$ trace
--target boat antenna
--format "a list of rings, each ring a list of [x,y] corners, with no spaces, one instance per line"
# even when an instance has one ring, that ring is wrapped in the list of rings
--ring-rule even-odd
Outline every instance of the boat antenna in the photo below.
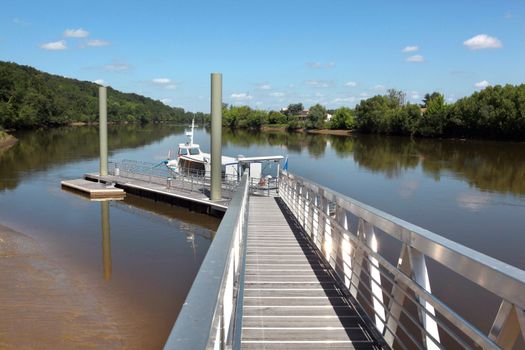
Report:
[[[191,133],[190,140],[190,144],[193,145],[194,128],[194,118],[192,118],[192,124]]]

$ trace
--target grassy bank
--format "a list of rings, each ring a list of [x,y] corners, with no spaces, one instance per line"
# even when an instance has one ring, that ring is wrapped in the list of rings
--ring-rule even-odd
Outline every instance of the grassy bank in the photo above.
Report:
[[[265,132],[299,132],[311,134],[335,135],[340,136],[347,136],[352,134],[353,130],[341,129],[311,129],[303,128],[293,129],[289,129],[288,125],[284,124],[271,124],[269,125],[265,125],[261,126],[260,131]]]
[[[2,130],[0,130],[0,150],[5,150],[9,148],[14,145],[17,141],[17,139],[13,136],[9,134]]]

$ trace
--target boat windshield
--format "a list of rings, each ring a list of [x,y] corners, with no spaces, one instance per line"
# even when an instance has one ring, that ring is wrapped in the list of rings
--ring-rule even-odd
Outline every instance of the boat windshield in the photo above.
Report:
[[[200,153],[198,148],[190,148],[189,151],[190,155],[199,155]]]
[[[183,148],[181,148],[179,152],[180,155],[186,155],[188,154],[187,149]]]

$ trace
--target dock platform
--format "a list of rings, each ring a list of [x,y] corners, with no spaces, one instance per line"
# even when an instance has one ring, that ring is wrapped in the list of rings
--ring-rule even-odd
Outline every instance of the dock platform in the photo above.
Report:
[[[123,189],[112,186],[104,183],[89,181],[85,179],[74,179],[72,180],[67,180],[61,181],[61,186],[71,190],[77,191],[87,195],[92,199],[123,199],[126,193]]]
[[[383,348],[370,331],[370,326],[351,303],[335,279],[305,235],[294,229],[281,209],[278,204],[279,198],[250,196],[244,288],[241,349],[318,349],[333,348],[350,349],[379,349]]]
[[[106,175],[102,176],[95,173],[89,173],[84,175],[85,179],[91,182],[112,183],[118,188],[123,190],[128,193],[172,204],[188,207],[194,210],[222,216],[228,207],[229,199],[225,199],[211,202],[205,189],[199,191],[197,183],[192,190],[186,190],[184,186],[179,184],[177,179],[173,179],[172,186],[169,187],[165,184],[154,183],[141,179],[122,176],[110,175]]]

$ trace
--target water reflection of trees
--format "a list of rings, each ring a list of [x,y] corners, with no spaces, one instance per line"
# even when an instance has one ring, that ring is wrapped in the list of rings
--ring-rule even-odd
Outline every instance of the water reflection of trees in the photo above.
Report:
[[[389,177],[395,177],[400,175],[404,170],[414,168],[419,164],[419,156],[414,141],[408,138],[372,136],[370,137],[360,137],[356,138],[353,155],[356,162],[361,166],[363,166],[369,170],[376,172],[383,172]]]
[[[438,177],[447,172],[458,178],[466,181],[471,185],[483,190],[525,195],[525,152],[523,152],[524,143],[510,143],[487,141],[463,141],[445,140],[441,141],[421,140],[418,144],[418,150],[422,157],[421,167],[425,173]]]
[[[482,190],[525,195],[525,154],[522,150],[524,145],[522,143],[483,141],[471,141],[449,140],[413,139],[401,137],[360,137],[355,140],[354,161],[372,171],[382,172],[390,176],[397,176],[404,170],[420,166],[425,174],[438,180],[445,174],[451,174],[455,177],[466,182],[470,185]]]
[[[324,155],[327,145],[327,137],[324,135],[315,135],[298,132],[284,132],[280,131],[272,132],[261,132],[250,130],[239,130],[223,129],[223,143],[243,147],[248,147],[254,145],[268,145],[273,146],[286,147],[289,153],[300,153],[306,149],[311,156],[317,158]]]
[[[383,173],[390,177],[395,177],[407,170],[420,166],[425,174],[438,180],[445,174],[449,174],[482,190],[525,195],[525,152],[522,151],[524,144],[508,142],[413,139],[406,137],[392,137],[368,135],[342,136],[279,132],[260,132],[245,130],[234,131],[226,129],[223,132],[223,143],[247,148],[254,145],[284,147],[291,153],[299,154],[306,151],[310,157],[322,158],[328,150],[333,151],[340,158],[352,157],[357,164],[373,172]],[[17,187],[21,175],[77,160],[89,159],[98,157],[98,130],[94,127],[81,127],[79,128],[64,128],[33,131],[17,135],[20,141],[8,151],[0,154],[0,190]],[[166,125],[147,125],[143,127],[135,125],[109,127],[109,150],[138,147],[157,141],[176,132],[182,132],[184,128]]]
[[[334,151],[336,155],[342,158],[352,156],[356,163],[370,171],[383,173],[390,177],[397,177],[405,171],[419,166],[426,175],[438,180],[445,174],[450,174],[482,190],[525,195],[525,152],[522,151],[524,144],[509,142],[474,141],[423,139],[413,139],[406,137],[392,137],[368,135],[340,136],[298,133],[272,132],[226,131],[224,135],[225,142],[240,146],[260,145],[285,146],[290,153],[300,153],[305,149],[310,156],[318,158],[323,156],[328,148]]]
[[[11,189],[15,188],[23,174],[31,174],[32,172],[45,170],[55,166],[78,160],[92,159],[99,156],[99,139],[97,127],[84,126],[37,130],[22,132],[16,135],[19,140],[9,151],[0,154],[0,190]],[[183,128],[170,125],[152,125],[143,126],[137,125],[130,125],[108,126],[108,146],[110,151],[119,149],[140,147],[159,140],[176,132],[182,132]]]

